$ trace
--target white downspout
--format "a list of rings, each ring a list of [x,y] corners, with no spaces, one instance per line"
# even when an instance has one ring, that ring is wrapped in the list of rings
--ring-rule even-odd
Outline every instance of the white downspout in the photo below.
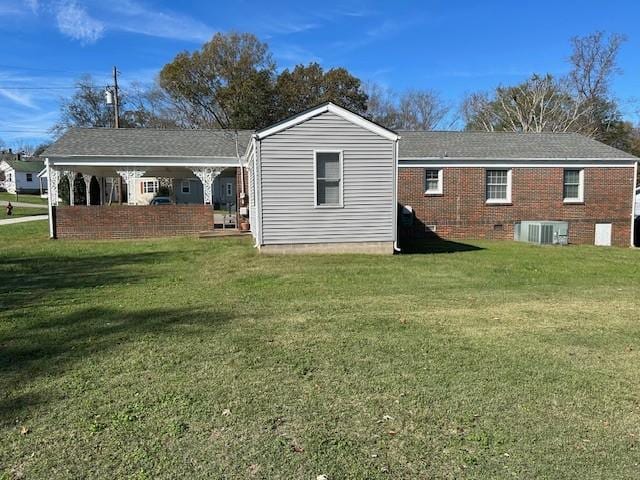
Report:
[[[399,141],[401,137],[398,136],[395,141],[394,150],[394,189],[393,198],[394,202],[393,209],[393,221],[394,237],[393,248],[395,252],[402,252],[398,244],[398,168],[399,146]]]

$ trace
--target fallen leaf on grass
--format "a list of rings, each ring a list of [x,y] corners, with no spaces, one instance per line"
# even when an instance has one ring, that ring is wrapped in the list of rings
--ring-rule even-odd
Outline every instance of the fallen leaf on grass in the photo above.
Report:
[[[222,415],[225,416],[229,416],[231,413],[230,409],[225,409],[222,411]]]
[[[23,435],[29,434],[30,430],[28,427],[24,426],[22,426],[20,430],[20,434]]]
[[[290,446],[292,451],[296,453],[302,453],[304,452],[304,448],[295,444],[291,444]]]

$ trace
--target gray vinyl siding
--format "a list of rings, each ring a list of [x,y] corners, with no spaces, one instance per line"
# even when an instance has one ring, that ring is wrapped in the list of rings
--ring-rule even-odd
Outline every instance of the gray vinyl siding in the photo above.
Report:
[[[271,244],[394,241],[394,142],[350,122],[330,112],[326,112],[305,122],[261,140],[260,156],[262,235],[262,244]],[[314,150],[331,150],[343,150],[343,207],[316,207],[314,181]]]

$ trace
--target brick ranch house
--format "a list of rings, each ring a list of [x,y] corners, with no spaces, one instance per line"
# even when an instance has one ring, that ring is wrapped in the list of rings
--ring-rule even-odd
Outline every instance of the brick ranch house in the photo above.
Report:
[[[50,234],[56,238],[138,238],[199,233],[215,229],[212,207],[216,194],[218,176],[236,177],[233,193],[238,216],[248,219],[256,247],[267,252],[324,251],[390,253],[400,248],[403,241],[432,237],[456,240],[489,238],[509,241],[533,229],[532,223],[557,224],[560,237],[568,243],[628,246],[633,243],[634,205],[638,158],[578,134],[542,134],[408,131],[393,132],[335,104],[326,103],[259,131],[118,129],[71,129],[43,153],[50,185]],[[152,206],[138,204],[142,179],[169,187],[176,204]],[[85,205],[76,205],[60,206],[57,200],[58,182],[65,177],[89,192]],[[105,192],[106,185],[120,186],[119,201],[114,206],[111,192]],[[186,183],[198,185],[197,195],[180,196]]]

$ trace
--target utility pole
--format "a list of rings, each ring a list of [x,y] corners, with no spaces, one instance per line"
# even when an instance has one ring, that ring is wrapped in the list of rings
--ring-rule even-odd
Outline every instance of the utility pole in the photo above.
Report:
[[[114,124],[115,128],[119,128],[119,100],[118,87],[117,74],[118,74],[116,66],[113,67],[114,90],[114,120],[115,118]]]

